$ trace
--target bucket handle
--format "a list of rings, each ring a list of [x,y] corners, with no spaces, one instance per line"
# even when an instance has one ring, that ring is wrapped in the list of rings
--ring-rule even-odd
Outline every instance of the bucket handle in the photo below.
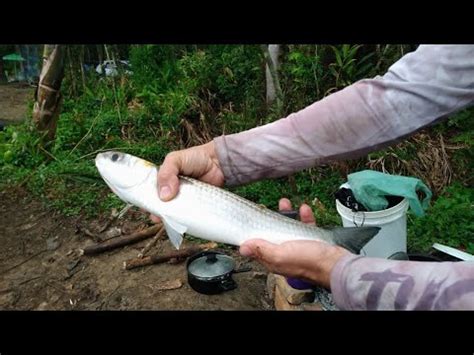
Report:
[[[359,225],[361,226],[357,225],[356,220],[355,222],[356,213],[353,214],[353,222],[356,227],[363,227],[365,220],[365,216],[366,218],[364,211],[358,211],[362,213],[362,215],[363,219],[361,225]]]

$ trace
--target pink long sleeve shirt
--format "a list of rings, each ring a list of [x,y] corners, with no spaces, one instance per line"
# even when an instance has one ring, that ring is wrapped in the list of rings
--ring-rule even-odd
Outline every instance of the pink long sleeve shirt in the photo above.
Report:
[[[221,136],[214,139],[220,164],[223,170],[227,186],[238,185],[265,178],[275,178],[317,165],[340,159],[356,158],[394,143],[424,127],[428,126],[454,112],[474,104],[474,46],[445,46],[425,45],[406,55],[390,67],[385,75],[359,81],[301,110],[275,122],[236,134]],[[340,260],[331,274],[331,284],[336,304],[343,309],[474,309],[474,263],[465,262],[447,263],[421,263],[368,258],[352,255]]]

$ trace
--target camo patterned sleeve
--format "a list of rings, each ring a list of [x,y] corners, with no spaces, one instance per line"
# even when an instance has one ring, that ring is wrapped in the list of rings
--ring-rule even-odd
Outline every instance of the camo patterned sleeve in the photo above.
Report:
[[[441,46],[425,45],[406,55],[388,69],[385,75],[360,81],[278,121],[240,133],[218,137],[214,139],[220,163],[224,173],[227,185],[238,185],[265,178],[272,178],[286,175],[302,169],[340,159],[355,158],[394,143],[398,140],[454,112],[470,105],[474,102],[474,46]]]
[[[474,262],[427,262],[399,261],[371,258],[350,254],[341,258],[332,270],[331,277],[331,288],[334,302],[340,309],[349,310],[474,310]]]

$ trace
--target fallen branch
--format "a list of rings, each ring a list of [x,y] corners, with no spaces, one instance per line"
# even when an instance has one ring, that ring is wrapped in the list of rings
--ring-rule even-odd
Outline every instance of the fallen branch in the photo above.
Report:
[[[123,246],[135,243],[148,238],[154,235],[158,232],[162,225],[161,224],[157,224],[148,228],[132,234],[125,236],[117,237],[98,244],[92,245],[80,250],[81,255],[91,255],[100,253]]]
[[[210,243],[202,244],[184,249],[174,251],[164,255],[152,255],[141,258],[129,259],[123,263],[124,269],[128,270],[149,265],[163,263],[169,261],[173,259],[180,259],[187,258],[199,252],[206,250],[213,249],[217,247],[217,243],[212,242]]]
[[[156,243],[163,235],[165,233],[165,229],[163,225],[153,239],[142,249],[142,251],[138,254],[138,258],[143,258],[146,254]]]

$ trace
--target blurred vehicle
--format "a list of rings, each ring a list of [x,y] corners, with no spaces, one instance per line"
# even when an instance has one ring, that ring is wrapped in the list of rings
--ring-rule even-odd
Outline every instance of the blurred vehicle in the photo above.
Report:
[[[117,62],[113,60],[107,60],[97,66],[96,68],[96,72],[101,75],[110,76],[116,76],[120,73],[118,72],[121,71],[126,74],[129,75],[133,74],[129,61],[124,60],[120,60]]]

